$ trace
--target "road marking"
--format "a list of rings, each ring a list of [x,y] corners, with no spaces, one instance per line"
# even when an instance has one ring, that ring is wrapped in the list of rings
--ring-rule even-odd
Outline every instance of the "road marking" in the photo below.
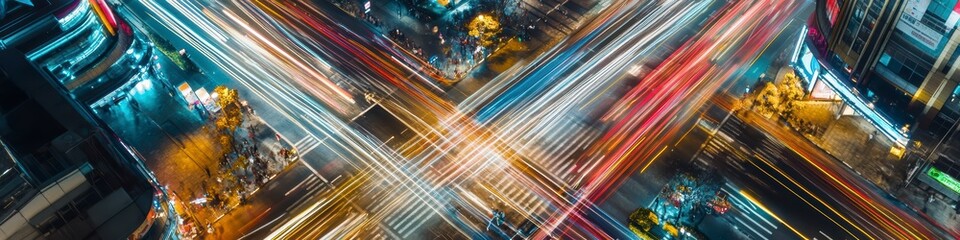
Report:
[[[818,232],[829,240],[832,240],[832,238],[828,236],[828,235],[821,231],[818,231]]]
[[[746,171],[746,168],[738,161],[726,161],[727,163],[741,171]]]
[[[312,184],[306,188],[308,192],[309,191],[312,192],[316,189],[326,186],[327,185],[321,184]]]
[[[310,178],[314,176],[310,175],[298,184],[296,185],[285,193],[284,196],[287,196],[295,190],[302,186],[304,184],[308,182],[310,182],[316,179],[317,178]]]
[[[312,197],[315,196],[316,192],[324,188],[318,188],[310,190],[309,188],[307,194],[301,195],[294,203],[294,204],[289,205],[284,211],[285,213],[290,211],[290,210],[298,207],[308,200]],[[314,186],[326,186],[321,184],[322,185],[311,185]]]
[[[771,230],[768,229],[756,221],[749,215],[744,215],[746,218],[748,220],[754,224],[754,225],[771,235],[773,234]]]
[[[755,230],[755,229],[738,218],[733,218],[742,225],[746,227],[758,236],[764,239],[768,239],[767,237]]]
[[[318,171],[305,161],[301,161],[303,164],[305,166],[318,177],[326,183],[329,183],[329,181],[318,172]]]
[[[294,148],[299,148],[296,146],[299,146],[305,141],[309,139],[310,139],[310,135],[307,136],[302,138],[293,144],[296,147]]]
[[[297,152],[302,155],[307,153],[317,148],[320,144],[320,142],[318,141],[308,146],[306,146],[306,148],[300,151]]]
[[[751,66],[755,64],[756,62],[765,52],[773,43],[783,32],[786,28],[787,27],[782,27],[778,32],[771,40],[768,44],[767,43],[758,55],[752,60],[750,64],[746,66]],[[795,19],[791,18],[787,23],[782,26],[787,26],[791,24]]]
[[[282,213],[281,215],[274,219],[249,232],[245,235],[237,239],[240,240],[248,237],[254,233],[255,233],[261,230],[265,227],[270,225],[271,224],[284,217],[285,217],[286,213]]]
[[[756,205],[743,202],[733,194],[725,189],[720,189],[724,192],[728,194],[728,199],[732,200],[735,205],[741,205],[740,209],[743,208],[746,210],[741,210],[740,212],[753,214],[760,218],[764,222],[765,222],[769,225],[774,229],[779,229],[778,226],[771,222],[758,212],[754,211],[757,207]],[[758,225],[765,228],[765,227],[758,223],[752,219],[753,217],[747,214],[743,214],[746,216],[752,221]]]
[[[410,234],[412,234],[416,228],[410,228],[416,226],[421,225],[431,218],[435,212],[428,209],[422,209],[422,207],[418,207],[417,209],[419,213],[412,220],[414,221],[409,221],[400,229],[398,229],[398,233],[402,234],[404,239],[408,238]],[[419,204],[416,206],[425,206],[427,205]],[[410,217],[410,215],[407,216]]]
[[[311,134],[298,141],[294,145],[294,147],[301,156],[313,150],[320,145],[322,141],[313,135]]]

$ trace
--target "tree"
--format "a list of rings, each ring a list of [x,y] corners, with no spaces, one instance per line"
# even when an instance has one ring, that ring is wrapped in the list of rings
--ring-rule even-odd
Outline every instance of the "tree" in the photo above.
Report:
[[[796,110],[796,102],[802,100],[806,93],[799,78],[791,73],[787,73],[779,83],[775,84],[767,82],[761,88],[753,101],[747,101],[752,103],[757,112],[768,117],[783,117],[789,120]]]
[[[639,208],[629,215],[629,222],[628,227],[639,236],[643,237],[649,235],[649,231],[655,226],[659,225],[659,219],[655,213],[651,209],[645,208]]]
[[[217,128],[232,133],[236,131],[241,124],[243,119],[243,112],[239,100],[239,95],[237,89],[230,89],[223,86],[218,86],[213,90],[217,95],[216,103],[221,109],[221,113],[216,122]]]
[[[485,14],[479,14],[472,20],[467,24],[468,32],[470,36],[478,38],[481,46],[487,47],[493,45],[494,41],[501,30],[499,22],[495,18]]]
[[[199,67],[185,54],[180,54],[176,48],[167,40],[152,33],[146,31],[146,36],[163,55],[167,57],[176,65],[182,70],[193,72],[200,72]]]
[[[221,111],[215,122],[218,131],[218,139],[221,144],[221,148],[224,152],[224,156],[232,152],[237,152],[235,134],[237,129],[239,128],[243,121],[243,112],[239,100],[239,95],[237,89],[230,89],[223,86],[218,86],[214,89],[214,93],[217,94],[216,103],[221,109]]]
[[[790,118],[796,109],[796,102],[802,99],[805,94],[805,90],[803,89],[801,80],[795,75],[788,72],[778,85],[777,88],[781,94],[780,94],[782,105],[778,112],[786,118]]]
[[[218,131],[217,138],[218,142],[219,142],[224,156],[228,155],[232,151],[237,151],[234,147],[235,140],[232,134],[227,134],[223,131]]]

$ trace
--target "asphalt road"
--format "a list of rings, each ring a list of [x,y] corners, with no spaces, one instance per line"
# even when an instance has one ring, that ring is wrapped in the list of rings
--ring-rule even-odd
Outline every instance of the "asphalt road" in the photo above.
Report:
[[[729,118],[720,129],[706,144],[700,155],[696,156],[697,161],[721,171],[732,182],[731,196],[740,196],[742,200],[747,196],[751,196],[772,212],[763,212],[768,222],[774,222],[774,229],[740,223],[739,228],[744,229],[750,235],[758,235],[765,239],[797,239],[802,238],[790,230],[786,225],[792,226],[806,238],[823,237],[830,239],[844,239],[865,238],[865,235],[856,235],[846,229],[853,229],[853,225],[844,221],[838,221],[836,216],[821,203],[813,200],[814,196],[825,196],[824,192],[817,191],[809,182],[804,183],[805,178],[781,162],[786,161],[797,161],[799,156],[791,154],[778,140],[767,137],[763,132],[746,124],[735,115]],[[780,216],[785,222],[778,222],[772,215]],[[735,206],[741,213],[745,210],[745,206]],[[800,185],[790,185],[796,183]]]
[[[728,12],[721,22],[711,23],[725,1],[700,1],[620,5],[524,69],[503,76],[458,105],[453,104],[428,74],[414,67],[422,63],[405,55],[358,21],[336,21],[348,17],[324,3],[255,1],[238,3],[132,2],[125,5],[149,27],[170,38],[174,44],[197,54],[195,60],[216,83],[238,88],[266,120],[302,153],[305,176],[289,174],[274,180],[282,183],[274,190],[295,195],[285,200],[266,198],[262,201],[281,203],[240,227],[258,232],[280,226],[293,236],[313,237],[326,233],[359,236],[379,235],[386,228],[391,236],[409,237],[425,223],[447,222],[466,236],[507,235],[510,230],[487,232],[481,230],[492,208],[511,208],[512,225],[524,218],[552,228],[567,220],[550,213],[567,211],[572,199],[556,189],[576,189],[596,182],[600,194],[632,175],[613,168],[619,164],[651,170],[662,168],[662,163],[636,160],[652,156],[660,146],[632,133],[675,133],[683,127],[664,128],[665,124],[680,122],[675,115],[688,115],[707,94],[727,85],[728,77],[756,74],[737,65],[716,63],[764,62],[772,58],[742,59],[764,53],[767,39],[776,39],[783,27],[795,23],[787,21],[759,22],[757,18],[745,23]],[[344,178],[348,187],[334,188],[344,194],[324,205],[304,205],[305,199],[314,199],[321,184]],[[732,221],[770,221],[771,214],[764,215],[743,200],[744,212]],[[689,26],[710,26],[711,32],[696,42],[677,47],[690,33]],[[633,69],[644,64],[659,77],[642,83],[631,82]],[[393,120],[367,120],[362,114],[373,102],[379,102],[372,114],[390,113]],[[292,207],[307,226],[294,226],[273,217],[291,213]],[[734,11],[762,15],[761,7],[735,6]],[[769,223],[770,237],[785,237],[782,226]],[[590,230],[563,231],[569,238],[590,236]],[[339,213],[335,219],[321,218],[332,209],[355,209]],[[343,229],[365,229],[375,222],[379,231],[359,232]],[[601,142],[593,148],[612,150],[583,152],[592,142]],[[757,35],[742,35],[741,29],[756,29]],[[661,70],[653,71],[662,61],[673,61]],[[628,154],[641,145],[645,153]],[[384,129],[401,121],[403,128]],[[349,225],[330,225],[337,218]],[[411,141],[389,142],[397,136]],[[744,53],[727,51],[743,47]],[[758,190],[758,199],[763,202],[763,192]],[[727,190],[739,192],[738,184]],[[629,115],[618,114],[629,107]],[[351,124],[359,114],[361,122]],[[703,54],[714,56],[707,62]],[[574,206],[583,202],[573,198]]]
[[[733,201],[735,211],[726,218],[743,233],[754,238],[771,239],[810,238],[839,239],[896,238],[917,234],[923,238],[936,236],[945,237],[944,233],[912,216],[909,211],[900,207],[892,197],[873,187],[865,179],[852,175],[852,171],[838,165],[836,160],[786,128],[748,111],[739,112],[728,117],[715,114],[729,112],[729,99],[722,104],[713,106],[723,111],[710,111],[694,131],[701,131],[685,141],[704,142],[698,136],[709,135],[702,149],[692,160],[698,164],[720,170],[731,183],[723,189],[734,197],[740,196],[740,201]],[[869,196],[851,198],[850,194],[864,194]],[[875,215],[873,211],[882,211],[886,214]]]

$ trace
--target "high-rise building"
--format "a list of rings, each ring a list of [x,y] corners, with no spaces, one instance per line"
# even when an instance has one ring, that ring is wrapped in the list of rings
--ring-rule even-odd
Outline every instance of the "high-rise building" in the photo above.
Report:
[[[111,94],[144,72],[144,59],[149,59],[149,50],[135,39],[129,27],[110,13],[109,7],[101,0],[75,0],[13,1],[1,0],[3,13],[0,17],[0,131],[0,239],[76,239],[169,238],[175,236],[178,218],[162,190],[135,151],[125,144],[93,114],[90,105]]]
[[[831,74],[831,79],[840,82],[838,91],[853,92],[854,98],[847,101],[863,101],[879,120],[874,122],[888,123],[899,128],[913,140],[919,142],[921,147],[914,150],[910,158],[919,160],[909,174],[908,182],[914,179],[954,200],[960,200],[960,162],[960,150],[960,137],[956,136],[960,113],[960,60],[960,32],[957,27],[960,16],[960,3],[956,0],[819,0],[812,22],[809,38],[818,51],[820,62]]]
[[[960,33],[955,29],[959,18],[957,0],[894,0],[882,1],[860,0],[831,0],[818,2],[819,25],[828,27],[826,60],[847,75],[839,78],[853,86],[871,106],[891,122],[900,126],[909,125],[914,139],[935,139],[943,135],[958,117],[956,98],[960,90],[957,84],[960,80],[957,58],[960,53],[957,46],[960,41]],[[835,18],[822,23],[828,14],[835,14]]]

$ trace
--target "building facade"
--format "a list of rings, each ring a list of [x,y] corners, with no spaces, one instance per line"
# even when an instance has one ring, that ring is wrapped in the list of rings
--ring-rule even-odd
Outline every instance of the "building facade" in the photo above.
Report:
[[[830,27],[827,38],[827,59],[832,64],[848,75],[841,79],[848,81],[858,92],[875,109],[891,122],[909,129],[914,140],[936,139],[943,136],[951,125],[958,119],[954,99],[960,91],[957,84],[960,79],[957,58],[960,52],[957,46],[960,41],[956,28],[958,17],[956,0],[834,0],[818,3],[826,6],[818,7],[818,14],[830,14],[830,7],[838,9],[836,19],[832,22],[818,25]],[[821,23],[824,17],[819,17]]]
[[[140,76],[149,73],[150,48],[136,37],[128,26],[110,12],[110,7],[101,0],[0,1],[5,1],[4,13],[0,21],[0,81],[0,239],[157,239],[176,238],[177,215],[163,191],[135,151],[124,143],[94,115],[91,106],[124,89]]]
[[[851,91],[862,100],[886,122],[898,127],[913,142],[914,150],[910,157],[917,160],[908,177],[907,182],[919,183],[933,189],[954,200],[960,200],[960,150],[960,137],[956,137],[958,123],[960,119],[960,60],[960,32],[956,29],[960,16],[960,3],[956,0],[819,0],[817,4],[817,10],[812,18],[810,41],[819,50],[821,62],[825,67],[835,69],[836,79],[850,88],[837,91]]]

